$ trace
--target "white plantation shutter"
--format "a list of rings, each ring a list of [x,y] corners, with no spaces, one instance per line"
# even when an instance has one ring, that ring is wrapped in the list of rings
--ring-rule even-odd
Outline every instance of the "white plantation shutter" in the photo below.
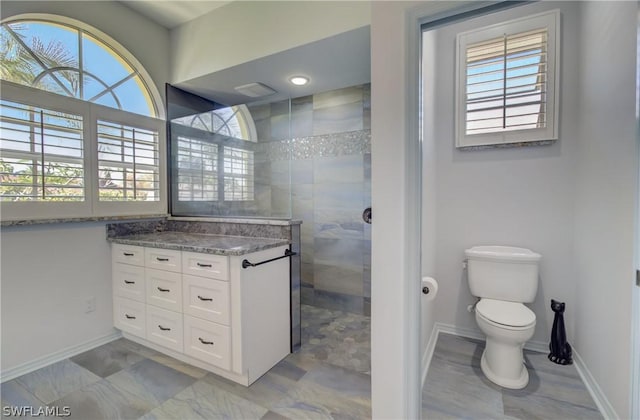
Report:
[[[177,184],[179,201],[214,201],[218,199],[218,146],[212,143],[192,138],[182,136],[178,136],[177,141],[177,172],[178,182]]]
[[[458,81],[456,139],[457,147],[556,139],[557,135],[557,97],[555,93],[558,73],[556,59],[558,49],[556,32],[559,24],[559,12],[555,11],[500,24],[458,35]]]
[[[159,133],[156,131],[128,125],[98,120],[97,125],[99,201],[160,201],[159,137]]]
[[[253,168],[254,152],[240,148],[224,147],[223,151],[224,181],[224,201],[249,201],[254,199],[254,179]]]
[[[5,202],[32,201],[68,201],[85,201],[84,166],[83,123],[82,116],[0,99],[0,201]]]

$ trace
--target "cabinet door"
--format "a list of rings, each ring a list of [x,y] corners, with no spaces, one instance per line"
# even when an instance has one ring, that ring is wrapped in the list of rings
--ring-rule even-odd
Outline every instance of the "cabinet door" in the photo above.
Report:
[[[145,267],[175,272],[181,272],[181,251],[172,250],[156,248],[145,248]]]
[[[182,312],[182,293],[181,274],[173,272],[151,269],[146,267],[145,272],[146,298],[146,303],[177,312]]]
[[[231,366],[230,353],[230,328],[222,325],[185,315],[184,318],[184,353],[192,357],[201,360],[223,369],[229,370]],[[253,351],[260,351],[260,349],[253,349]]]
[[[229,325],[230,313],[230,303],[229,284],[228,282],[193,276],[183,275],[182,281],[183,291],[183,312],[192,316],[225,325]]]
[[[182,314],[158,308],[150,305],[146,305],[147,313],[147,321],[146,336],[147,340],[179,352],[183,351],[183,318]]]
[[[182,267],[183,273],[196,276],[211,278],[219,280],[228,280],[229,276],[229,265],[227,256],[205,254],[190,252],[182,252]]]
[[[119,244],[112,244],[112,260],[115,262],[134,265],[140,266],[144,266],[144,248],[139,246],[135,246]]]
[[[146,333],[146,317],[145,304],[143,303],[120,297],[114,297],[114,324],[116,328],[134,335],[145,338]]]
[[[113,289],[114,295],[145,303],[145,271],[144,267],[114,262],[112,268]]]

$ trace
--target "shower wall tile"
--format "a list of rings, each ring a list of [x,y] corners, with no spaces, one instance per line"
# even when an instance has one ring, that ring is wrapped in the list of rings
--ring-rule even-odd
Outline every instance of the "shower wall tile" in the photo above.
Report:
[[[364,181],[364,164],[363,155],[355,154],[353,155],[331,157],[317,157],[313,159],[313,172],[314,182],[318,184],[325,183],[355,183]]]
[[[314,238],[314,264],[319,264],[337,266],[361,271],[363,267],[363,258],[362,251],[363,241],[358,239],[348,239]]]
[[[371,129],[371,84],[367,84],[363,86],[363,129],[367,130]]]
[[[304,96],[306,97],[296,98],[291,100],[291,137],[304,137],[313,135],[313,96]]]
[[[277,185],[288,186],[290,182],[290,161],[286,160],[280,160],[276,161],[272,161],[270,167],[270,183],[273,185]]]
[[[362,268],[357,269],[332,265],[314,264],[314,290],[320,290],[362,297],[363,293]]]
[[[371,269],[369,268],[364,268],[363,271],[363,296],[366,298],[371,298]]]
[[[341,184],[314,184],[314,208],[319,209],[339,209],[354,210],[358,209],[362,210],[363,204],[363,187],[362,183],[343,183]]]
[[[301,292],[301,303],[304,305],[314,305],[315,295],[313,287],[308,287],[303,285],[300,290]]]
[[[275,115],[270,118],[271,140],[278,140],[287,139],[291,138],[290,123],[290,119],[288,114],[283,115]]]
[[[313,289],[312,302],[308,304],[319,307],[334,310],[338,310],[355,313],[362,314],[364,313],[364,298],[362,297]]]
[[[326,308],[358,313],[367,312],[367,299],[370,295],[370,259],[367,255],[371,229],[361,219],[362,209],[370,204],[370,164],[370,106],[371,98],[369,85],[363,85],[290,100],[291,117],[288,121],[288,102],[284,101],[252,111],[258,120],[256,127],[269,133],[259,140],[283,139],[259,144],[256,153],[256,164],[262,159],[271,163],[256,170],[256,192],[261,183],[269,184],[269,190],[255,194],[266,197],[260,203],[268,202],[273,211],[272,216],[289,211],[288,186],[291,182],[291,217],[301,220],[300,286],[299,291],[302,303]]]
[[[302,262],[305,263],[312,265],[314,260],[314,246],[313,237],[312,237],[310,242],[308,242],[302,241],[303,252],[302,253]]]
[[[336,106],[314,109],[313,118],[313,135],[321,135],[362,130],[363,128],[363,114],[362,101]]]
[[[290,102],[287,98],[286,100],[277,101],[270,104],[270,117],[278,116],[282,116],[283,115],[288,117],[290,112]]]
[[[301,282],[302,286],[309,287],[314,287],[314,267],[313,263],[308,263],[302,262],[301,267]]]
[[[314,181],[314,176],[313,159],[302,159],[298,160],[291,160],[291,180],[292,184],[312,184]]]
[[[365,182],[371,182],[371,153],[367,153],[363,154],[363,177]]]
[[[325,108],[329,108],[347,104],[358,103],[362,104],[364,87],[361,85],[319,93],[313,95],[313,109],[315,110]]]
[[[363,239],[363,233],[364,225],[359,210],[335,210],[317,209],[314,214],[314,220],[315,224],[314,235],[317,238],[340,238]]]
[[[271,127],[270,122],[271,112],[271,108],[269,104],[265,104],[263,105],[252,105],[248,106],[255,126],[258,139],[259,142],[267,141],[271,139]]]
[[[271,190],[271,213],[272,217],[281,217],[288,218],[290,214],[290,189],[288,185],[286,186],[272,185]]]

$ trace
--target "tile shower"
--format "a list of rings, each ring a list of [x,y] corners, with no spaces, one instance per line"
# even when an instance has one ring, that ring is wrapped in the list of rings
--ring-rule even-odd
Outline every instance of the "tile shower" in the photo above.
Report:
[[[177,216],[197,216],[301,219],[301,303],[323,308],[370,315],[370,255],[371,243],[370,226],[362,221],[362,211],[371,205],[370,100],[370,85],[366,84],[279,101],[253,103],[226,108],[214,103],[205,103],[203,108],[189,94],[190,111],[178,105],[176,115],[171,117],[172,157],[172,215]]]
[[[370,103],[370,85],[362,85],[316,94],[287,101],[255,106],[249,105],[259,139],[267,141],[255,156],[256,199],[262,212],[270,211],[270,217],[290,217],[301,220],[302,303],[318,307],[370,315],[370,266],[371,234],[370,225],[364,223],[361,216],[364,209],[371,204]]]

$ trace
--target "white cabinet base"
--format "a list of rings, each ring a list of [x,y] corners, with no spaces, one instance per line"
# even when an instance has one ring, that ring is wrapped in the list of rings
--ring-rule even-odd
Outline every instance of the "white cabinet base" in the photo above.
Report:
[[[248,387],[255,379],[250,382],[249,379],[249,373],[242,375],[226,370],[220,368],[189,356],[181,352],[177,352],[166,347],[158,345],[145,339],[128,333],[124,331],[122,333],[123,337],[127,339],[167,355],[172,357],[180,361],[197,367],[211,372],[224,378]]]
[[[289,260],[285,255],[286,245],[240,256],[221,256],[142,247],[124,247],[113,245],[114,282],[129,280],[133,272],[136,276],[132,285],[144,283],[146,294],[132,294],[128,289],[114,288],[114,325],[123,331],[125,337],[138,343],[246,386],[251,384],[290,353],[290,313]],[[242,268],[244,258],[256,264],[246,268]],[[122,264],[121,260],[137,264]],[[144,281],[140,277],[144,269]]]

